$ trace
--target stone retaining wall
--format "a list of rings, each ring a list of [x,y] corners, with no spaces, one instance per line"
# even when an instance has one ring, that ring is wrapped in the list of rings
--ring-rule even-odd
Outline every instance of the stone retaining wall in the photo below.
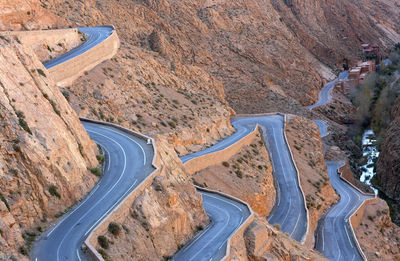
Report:
[[[58,86],[67,86],[71,84],[75,80],[85,73],[84,72],[90,70],[102,62],[111,58],[116,54],[118,49],[120,45],[120,42],[116,31],[113,30],[112,34],[105,40],[84,53],[64,62],[53,67],[48,70],[50,76]]]
[[[377,204],[379,200],[376,196],[375,198],[369,199],[364,201],[362,205],[358,208],[356,212],[354,212],[352,216],[350,218],[351,225],[355,230],[359,226],[363,217],[365,209],[366,206],[372,204]]]
[[[366,193],[362,191],[350,182],[345,178],[343,176],[343,170],[344,172],[346,165],[345,167],[346,161],[338,170],[340,177],[343,181],[347,183],[362,194],[371,196],[375,197],[364,201],[358,208],[350,217],[348,221],[348,223],[354,239],[356,243],[356,246],[359,252],[363,259],[363,260],[367,260],[365,255],[359,243],[356,235],[354,229],[358,227],[360,223],[363,216],[366,205],[371,204],[377,203],[378,199],[375,194]]]
[[[244,145],[250,145],[255,138],[258,131],[258,125],[252,132],[235,143],[224,149],[194,158],[184,163],[184,167],[189,174],[193,174],[198,171],[202,170],[208,167],[222,164],[222,162],[227,161],[233,156],[237,154]]]

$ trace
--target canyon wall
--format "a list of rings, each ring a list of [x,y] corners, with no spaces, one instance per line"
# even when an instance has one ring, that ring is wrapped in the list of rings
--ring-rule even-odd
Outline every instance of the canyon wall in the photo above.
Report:
[[[14,36],[18,38],[24,46],[31,48],[42,63],[57,57],[66,52],[80,45],[86,39],[79,33],[77,28],[72,29],[45,30],[23,31],[10,31],[0,32],[1,35],[8,36]]]
[[[377,164],[377,187],[392,201],[392,216],[393,220],[396,224],[400,224],[400,164],[399,166],[400,158],[400,139],[399,141],[400,133],[400,98],[398,98],[393,106],[391,114],[391,122],[387,128],[383,143],[381,147],[381,152]]]
[[[325,79],[333,79],[332,69],[342,66],[344,58],[353,61],[361,56],[360,43],[369,42],[381,45],[383,52],[398,40],[399,26],[398,3],[394,0],[382,0],[376,1],[369,0],[324,2],[319,0],[299,1],[270,0],[264,1],[226,1],[156,0],[136,1],[122,0],[117,2],[109,0],[96,4],[94,0],[61,5],[59,0],[48,2],[49,10],[71,21],[88,25],[107,24],[111,23],[117,26],[118,33],[125,43],[127,48],[131,45],[151,51],[154,55],[176,63],[198,66],[221,82],[226,92],[228,101],[235,111],[242,113],[255,113],[273,111],[289,112],[295,110],[302,111],[300,104],[307,105],[314,103]],[[331,67],[324,66],[321,61]]]
[[[91,141],[75,113],[59,90],[49,78],[49,74],[35,55],[30,49],[22,46],[13,38],[0,39],[0,116],[1,126],[0,137],[1,141],[0,166],[2,170],[0,176],[0,214],[0,237],[1,245],[0,256],[7,260],[13,257],[23,258],[17,251],[24,253],[28,250],[35,235],[39,234],[58,216],[62,215],[66,209],[82,198],[91,188],[98,179],[86,169],[97,166],[98,162],[96,158],[97,146]]]
[[[45,29],[57,27],[64,27],[70,24],[63,19],[52,13],[48,10],[46,10],[47,6],[43,3],[37,0],[0,0],[0,30],[26,30]]]

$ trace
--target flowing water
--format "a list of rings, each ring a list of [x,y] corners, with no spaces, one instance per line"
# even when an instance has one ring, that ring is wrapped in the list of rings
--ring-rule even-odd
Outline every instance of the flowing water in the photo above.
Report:
[[[373,131],[374,130],[366,130],[363,135],[362,142],[362,146],[363,156],[367,158],[367,160],[366,164],[361,167],[362,174],[359,181],[363,182],[367,184],[374,190],[375,194],[377,194],[378,190],[373,187],[371,183],[371,180],[376,173],[374,169],[374,167],[379,155],[379,152],[376,147],[376,137]]]

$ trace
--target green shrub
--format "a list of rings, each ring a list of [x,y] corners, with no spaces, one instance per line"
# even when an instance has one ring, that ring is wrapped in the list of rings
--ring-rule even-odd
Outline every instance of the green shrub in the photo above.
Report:
[[[27,122],[22,118],[19,118],[19,122],[18,120],[20,126],[27,132],[32,135],[32,133]]]
[[[112,223],[109,223],[108,227],[108,231],[115,236],[118,236],[121,230],[121,228],[119,224],[115,222],[110,222]]]
[[[105,160],[104,155],[96,155],[97,161],[98,159],[99,164],[103,164],[104,162],[104,158]]]
[[[47,77],[43,70],[41,69],[36,69],[36,70],[39,74],[40,75],[44,77]]]
[[[170,127],[175,128],[176,128],[176,126],[175,122],[171,121],[169,121],[167,122]]]
[[[237,176],[237,177],[242,178],[243,178],[243,174],[241,170],[236,170],[235,172]]]
[[[0,193],[0,199],[6,206],[8,210],[9,211],[10,211],[10,207],[7,201],[4,196]]]
[[[278,230],[279,230],[280,232],[281,228],[280,224],[276,223],[272,225],[274,226],[273,227]]]
[[[112,261],[108,255],[105,251],[104,249],[99,249],[97,250],[100,255],[102,256],[105,261]]]
[[[60,192],[59,194],[58,189],[55,185],[51,185],[48,190],[49,190],[49,193],[53,196],[55,196],[60,199],[61,197]]]
[[[108,249],[109,247],[109,241],[105,236],[101,235],[99,236],[98,237],[98,242],[101,247],[105,249]]]
[[[70,101],[70,95],[69,91],[65,90],[63,90],[61,91],[63,95],[66,99],[68,101]]]
[[[28,255],[28,252],[27,248],[23,247],[25,246],[21,246],[19,247],[19,251],[22,255],[26,255],[24,256]]]
[[[225,167],[229,167],[231,165],[227,162],[225,161],[221,163],[223,164],[222,165]]]
[[[100,168],[96,167],[90,167],[92,168],[88,168],[91,172],[93,174],[98,177],[101,177],[102,176],[102,172]]]

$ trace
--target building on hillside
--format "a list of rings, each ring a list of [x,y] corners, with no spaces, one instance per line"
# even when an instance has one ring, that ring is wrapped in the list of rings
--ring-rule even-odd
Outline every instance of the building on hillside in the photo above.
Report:
[[[361,67],[354,67],[350,69],[347,82],[352,86],[355,87],[358,85],[359,85],[359,81],[361,73]]]
[[[376,59],[377,62],[380,62],[382,58],[380,52],[380,47],[377,45],[372,45],[367,43],[361,45],[363,50],[363,53],[368,60],[371,60]]]
[[[361,67],[361,73],[366,73],[375,72],[376,70],[376,64],[375,60],[369,60],[364,62],[360,61],[357,63],[357,67]]]

